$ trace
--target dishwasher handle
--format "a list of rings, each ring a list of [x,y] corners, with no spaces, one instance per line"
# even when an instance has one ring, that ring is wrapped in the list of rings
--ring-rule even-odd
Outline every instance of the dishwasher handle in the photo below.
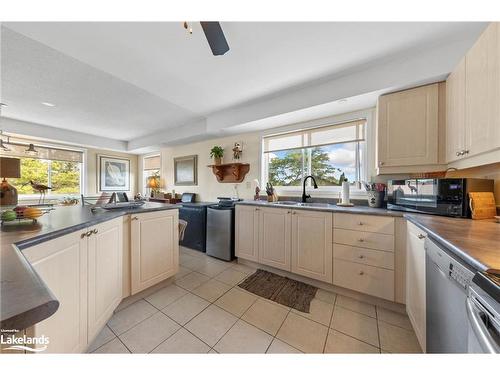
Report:
[[[466,307],[468,318],[473,331],[477,338],[481,346],[486,353],[494,354],[500,352],[500,347],[496,343],[486,328],[480,316],[480,310],[476,306],[472,299],[469,296],[466,301]]]

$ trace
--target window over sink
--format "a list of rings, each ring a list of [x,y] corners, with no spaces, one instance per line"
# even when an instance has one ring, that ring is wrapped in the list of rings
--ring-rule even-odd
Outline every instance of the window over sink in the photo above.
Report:
[[[263,184],[270,182],[281,194],[301,190],[303,178],[309,175],[314,175],[320,191],[333,193],[340,190],[341,181],[345,178],[356,188],[356,182],[366,180],[366,119],[357,119],[351,121],[263,136],[262,140]],[[311,181],[307,180],[307,185],[311,186]]]

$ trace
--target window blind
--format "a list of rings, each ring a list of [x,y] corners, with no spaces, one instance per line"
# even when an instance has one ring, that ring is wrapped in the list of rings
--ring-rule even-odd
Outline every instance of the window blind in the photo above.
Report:
[[[365,140],[365,130],[366,120],[362,119],[334,125],[329,125],[313,128],[267,136],[263,138],[263,148],[264,153],[297,149],[311,147],[317,147],[339,143],[357,142]]]
[[[28,147],[28,144],[10,143],[3,143],[11,150],[9,151],[0,150],[0,155],[3,155],[11,157],[28,158],[43,159],[48,160],[63,161],[76,162],[83,163],[83,152],[79,151],[71,150],[35,145],[35,149],[39,152],[35,155],[30,155],[25,153],[25,151]]]
[[[160,169],[161,165],[161,159],[159,155],[155,155],[157,156],[144,157],[144,170],[155,170]]]

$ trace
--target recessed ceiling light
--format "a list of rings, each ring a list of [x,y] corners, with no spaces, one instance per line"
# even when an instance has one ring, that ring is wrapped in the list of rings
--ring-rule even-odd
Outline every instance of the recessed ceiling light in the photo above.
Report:
[[[43,102],[40,104],[50,107],[55,107],[55,104],[48,102]]]

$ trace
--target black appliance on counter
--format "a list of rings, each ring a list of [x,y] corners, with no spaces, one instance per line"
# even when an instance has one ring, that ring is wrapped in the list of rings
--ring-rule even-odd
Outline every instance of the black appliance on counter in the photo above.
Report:
[[[471,215],[468,192],[493,192],[494,180],[488,179],[466,178],[442,178],[438,179],[426,178],[417,178],[415,179],[389,180],[387,189],[388,209],[440,215],[444,216],[465,217],[470,217]]]
[[[236,202],[241,201],[241,199],[232,198],[218,197],[220,203],[210,205],[207,209],[207,239],[206,254],[223,260],[230,261],[234,258],[235,254],[234,245],[234,224],[235,226],[234,213],[235,209],[234,206]]]
[[[206,239],[207,217],[207,206],[211,205],[214,203],[195,202],[196,197],[196,193],[183,193],[181,199],[179,211],[179,219],[185,220],[188,224],[185,230],[183,241],[180,241],[180,245],[203,252],[206,252]]]

